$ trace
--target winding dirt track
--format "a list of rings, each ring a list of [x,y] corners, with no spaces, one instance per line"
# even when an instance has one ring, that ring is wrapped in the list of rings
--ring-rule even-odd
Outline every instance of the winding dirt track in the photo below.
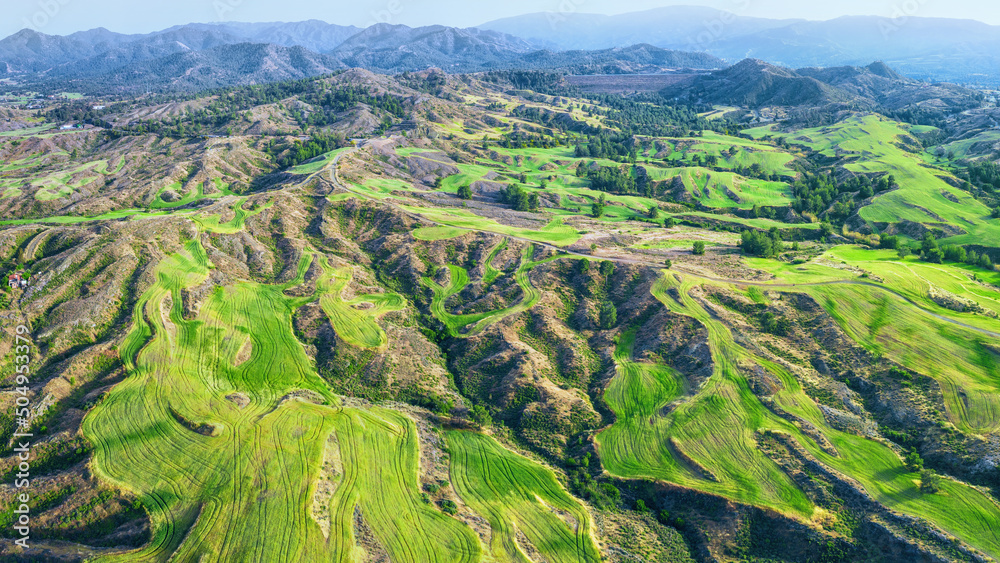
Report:
[[[1000,333],[987,330],[935,313],[900,292],[872,282],[845,280],[794,284],[758,282],[727,278],[718,278],[704,275],[677,264],[675,269],[687,275],[708,281],[748,286],[779,288],[790,288],[841,285],[866,286],[876,288],[896,296],[933,318],[994,338],[1000,339]],[[637,265],[663,270],[664,262],[634,258],[608,257],[582,253],[562,248],[551,244],[511,235],[501,235],[513,240],[535,244],[566,255],[598,260],[606,260],[617,263]],[[337,164],[343,156],[354,153],[358,149],[350,149],[336,156],[328,165],[331,181],[336,187],[351,192],[340,183],[337,173]],[[431,220],[417,213],[411,213],[387,199],[379,202],[391,206],[399,212],[422,222],[443,227],[451,226]],[[466,231],[498,235],[491,231],[462,227]]]

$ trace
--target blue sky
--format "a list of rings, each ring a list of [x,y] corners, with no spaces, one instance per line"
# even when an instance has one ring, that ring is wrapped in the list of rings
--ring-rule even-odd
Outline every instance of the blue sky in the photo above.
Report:
[[[0,37],[5,37],[25,27],[30,27],[49,34],[66,34],[99,26],[122,33],[145,33],[184,23],[222,21],[295,21],[317,19],[339,24],[365,26],[380,21],[417,26],[437,23],[465,27],[504,17],[539,11],[570,11],[611,14],[648,9],[673,4],[706,5],[728,10],[744,16],[820,19],[829,19],[843,15],[917,16],[967,18],[1000,25],[1000,10],[994,0],[839,0],[835,2],[817,2],[798,0],[688,0],[677,2],[654,0],[506,0],[500,2],[476,2],[468,0],[354,0],[350,1],[280,0],[0,0]]]

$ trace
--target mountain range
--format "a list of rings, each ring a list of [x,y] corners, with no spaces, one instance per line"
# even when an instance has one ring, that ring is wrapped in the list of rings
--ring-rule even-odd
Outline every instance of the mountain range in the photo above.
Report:
[[[732,105],[756,108],[771,106],[804,106],[815,107],[833,104],[849,104],[858,109],[900,110],[906,108],[943,109],[966,109],[976,98],[974,91],[950,84],[930,84],[901,76],[881,60],[863,67],[846,66],[823,68],[805,68],[794,70],[778,66],[756,59],[746,59],[727,68],[707,73],[691,74],[665,88],[662,92],[666,97],[701,103]]]
[[[662,48],[705,52],[731,62],[753,57],[791,68],[818,66],[862,65],[877,59],[882,60],[911,78],[996,85],[1000,61],[1000,27],[970,20],[910,17],[897,19],[871,16],[843,17],[826,21],[754,18],[706,7],[671,6],[647,11],[610,16],[581,13],[536,13],[488,22],[478,27],[521,37],[537,45],[553,49],[599,49],[637,43],[648,43]]]
[[[313,76],[348,67],[359,67],[382,73],[395,73],[436,67],[452,73],[510,69],[548,69],[577,74],[659,73],[675,69],[718,70],[749,57],[778,67],[816,69],[864,66],[877,58],[911,79],[987,84],[1000,73],[1000,27],[964,20],[911,18],[905,22],[869,17],[841,18],[824,22],[746,17],[708,8],[677,6],[607,17],[593,14],[530,14],[463,29],[438,25],[413,28],[403,25],[376,24],[365,29],[313,20],[291,23],[195,23],[135,36],[100,28],[59,37],[26,29],[0,41],[0,77],[31,87],[93,92],[104,90],[126,91],[147,88],[182,90]],[[819,70],[801,72],[795,78],[801,86],[814,87],[807,77],[828,83]]]
[[[314,20],[288,24],[189,24],[146,35],[123,35],[100,29],[54,37],[27,29],[0,41],[0,78],[9,78],[28,85],[75,91],[119,91],[155,88],[181,90],[308,77],[348,67],[359,67],[383,73],[424,70],[433,66],[451,72],[474,72],[503,69],[564,69],[571,72],[602,73],[660,72],[674,68],[719,69],[727,63],[709,54],[674,51],[646,45],[588,51],[554,51],[540,48],[522,39],[496,31],[435,26],[413,28],[401,25],[377,24],[366,29],[338,26]]]

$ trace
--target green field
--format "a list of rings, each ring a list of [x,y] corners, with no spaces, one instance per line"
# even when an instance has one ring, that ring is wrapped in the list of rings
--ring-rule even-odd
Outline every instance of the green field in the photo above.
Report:
[[[461,236],[469,232],[468,230],[452,227],[422,227],[410,232],[415,239],[425,241],[433,241],[453,239]]]
[[[318,290],[322,293],[320,304],[339,337],[353,346],[360,348],[376,349],[385,347],[388,342],[388,338],[385,332],[378,324],[378,318],[390,312],[406,309],[406,300],[401,296],[394,293],[363,295],[350,300],[344,300],[342,294],[351,281],[354,274],[350,267],[332,270],[325,257],[320,259],[323,275],[317,283]]]
[[[950,422],[967,432],[986,433],[1000,430],[1000,369],[994,356],[984,347],[992,338],[964,325],[1000,334],[1000,321],[982,313],[958,312],[942,307],[930,298],[931,287],[974,300],[985,310],[1000,313],[1000,274],[963,265],[931,264],[911,258],[899,259],[894,251],[875,251],[843,246],[832,249],[817,260],[806,264],[792,265],[762,260],[751,260],[752,265],[775,274],[778,279],[766,285],[808,293],[819,303],[851,338],[876,355],[884,355],[908,368],[931,377],[940,383]],[[877,274],[884,280],[877,283],[836,267],[844,264]],[[972,281],[974,275],[993,287]]]
[[[145,212],[141,210],[121,210],[90,217],[80,216],[58,216],[36,219],[28,219],[0,221],[0,225],[19,225],[40,223],[47,224],[75,224],[93,221],[116,220],[128,217],[135,219],[139,219],[163,216],[171,213],[165,211],[155,212]]]
[[[790,187],[786,183],[744,178],[731,172],[721,172],[698,167],[655,169],[649,175],[656,180],[664,180],[679,176],[688,192],[694,200],[708,207],[723,208],[729,207],[747,209],[757,206],[773,206],[777,207],[790,205],[793,201]]]
[[[991,148],[1000,142],[1000,131],[994,130],[989,130],[977,134],[971,137],[946,144],[941,147],[949,153],[952,153],[955,159],[978,158],[992,153]]]
[[[351,149],[348,148],[342,148],[324,154],[310,160],[302,164],[293,167],[288,171],[293,174],[304,175],[311,175],[321,171],[331,164],[337,156]]]
[[[1000,553],[1000,509],[989,497],[967,486],[945,479],[942,494],[923,494],[916,487],[919,476],[906,470],[895,452],[878,442],[832,429],[815,403],[802,390],[797,380],[780,366],[755,356],[734,342],[731,332],[689,294],[696,282],[666,273],[654,289],[654,295],[673,312],[693,317],[707,328],[716,369],[710,380],[689,397],[676,401],[684,388],[685,380],[667,367],[635,362],[631,357],[631,333],[621,336],[615,355],[618,372],[606,391],[606,400],[617,416],[616,423],[597,436],[605,468],[616,475],[634,478],[653,477],[720,494],[749,503],[767,506],[806,519],[814,517],[814,506],[777,466],[761,453],[754,438],[762,431],[779,432],[792,437],[823,463],[854,478],[887,507],[928,520],[990,554]],[[782,385],[773,398],[781,409],[815,426],[836,451],[831,452],[783,418],[771,413],[750,390],[739,368],[754,363],[781,380]]]
[[[529,261],[534,249],[530,244],[522,253],[521,263],[514,274],[515,280],[522,290],[523,296],[519,302],[503,309],[493,311],[456,315],[448,311],[447,304],[448,299],[462,291],[469,283],[468,271],[457,265],[446,266],[450,273],[448,286],[442,286],[429,277],[422,278],[424,285],[433,291],[431,313],[446,326],[451,336],[456,337],[460,336],[465,337],[480,333],[486,328],[507,317],[526,311],[535,305],[540,298],[540,292],[532,286],[528,277],[528,272],[539,264],[559,258],[559,256],[536,262]],[[498,272],[488,265],[487,276],[491,282],[499,276]],[[499,247],[489,255],[487,265],[495,256]]]
[[[554,563],[599,563],[602,559],[590,534],[591,520],[588,511],[563,489],[552,472],[538,464],[508,451],[491,438],[468,431],[449,431],[445,436],[452,456],[451,479],[456,491],[466,504],[489,521],[492,533],[488,551],[495,560],[527,563],[531,561],[518,542],[516,534],[519,530],[547,561]]]
[[[1000,222],[989,219],[990,209],[967,193],[950,185],[944,178],[953,178],[950,173],[925,166],[926,157],[923,153],[909,152],[898,145],[900,139],[909,134],[901,124],[875,114],[853,116],[834,125],[782,134],[772,132],[769,127],[745,131],[756,137],[767,135],[785,138],[790,144],[804,146],[826,156],[851,160],[845,167],[849,170],[861,173],[888,173],[894,176],[900,187],[896,190],[877,195],[873,203],[859,211],[862,218],[875,225],[893,223],[905,220],[937,226],[957,226],[967,233],[947,238],[948,243],[971,244],[984,240],[1000,240]]]
[[[221,214],[200,214],[192,219],[205,231],[220,234],[231,234],[242,231],[244,228],[246,219],[256,215],[271,207],[274,202],[269,202],[265,204],[257,204],[256,208],[248,210],[244,207],[247,201],[247,197],[236,197],[232,205],[233,217],[229,221],[223,222]],[[215,195],[211,197],[221,197],[223,194]]]
[[[291,312],[317,296],[288,298],[283,291],[301,283],[312,258],[308,254],[301,263],[297,280],[274,286],[245,282],[215,290],[192,321],[183,317],[180,291],[205,281],[210,264],[203,249],[195,240],[157,267],[157,283],[144,293],[133,315],[134,327],[119,349],[129,373],[85,419],[82,431],[95,445],[93,473],[139,498],[152,517],[152,542],[142,549],[98,559],[113,561],[221,560],[269,561],[314,560],[357,561],[364,553],[355,536],[355,521],[361,517],[394,562],[478,562],[483,548],[471,529],[420,500],[417,477],[419,458],[415,424],[403,414],[384,409],[344,409],[313,370],[312,363],[291,331]],[[539,492],[565,502],[565,495],[548,489]],[[544,473],[524,462],[525,472]],[[461,468],[462,474],[475,475],[476,468]],[[320,284],[323,292],[337,289]]]

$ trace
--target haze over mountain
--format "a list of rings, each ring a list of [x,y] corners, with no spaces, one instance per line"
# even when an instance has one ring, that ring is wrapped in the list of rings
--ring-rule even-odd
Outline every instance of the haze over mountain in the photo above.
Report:
[[[694,74],[674,83],[661,92],[667,97],[693,102],[744,106],[756,108],[768,106],[802,106],[817,107],[832,104],[844,104],[854,109],[875,110],[896,110],[915,107],[927,109],[963,109],[975,101],[975,91],[949,84],[930,84],[903,77],[883,62],[876,62],[864,67],[844,66],[839,67],[791,69],[774,65],[757,59],[746,59],[732,66],[706,74]]]
[[[451,72],[476,72],[500,69],[559,69],[582,73],[662,72],[674,68],[719,69],[727,63],[708,54],[671,51],[645,45],[595,51],[548,51],[517,37],[493,31],[435,26],[415,28],[399,25],[378,24],[364,30],[310,21],[290,24],[192,24],[145,35],[123,35],[100,29],[59,37],[26,30],[0,41],[0,75],[28,84],[76,90],[167,88],[183,90],[312,76],[347,67],[359,67],[383,73],[414,71],[435,67]],[[246,77],[239,74],[241,68],[249,69]]]
[[[127,76],[143,77],[158,86],[185,89],[205,87],[206,82],[190,77],[211,74],[212,63],[225,63],[219,76],[207,82],[244,83],[227,69],[240,67],[217,58],[214,52],[197,58],[190,54],[242,43],[301,49],[293,51],[257,47],[239,50],[241,63],[255,65],[255,81],[288,79],[290,67],[304,73],[347,67],[360,67],[387,74],[435,67],[462,73],[504,69],[550,69],[583,74],[655,73],[678,69],[719,69],[749,57],[785,68],[860,66],[880,59],[907,78],[990,85],[1000,73],[1000,27],[969,20],[914,18],[903,21],[874,17],[845,17],[827,21],[751,18],[703,7],[674,6],[616,16],[539,13],[504,19],[465,29],[439,25],[420,27],[380,24],[364,29],[312,20],[289,23],[194,23],[148,34],[126,35],[100,28],[59,37],[25,29],[0,41],[0,77],[35,86],[57,83],[62,87],[91,90],[102,85],[127,85]],[[278,57],[290,64],[242,60],[249,52]],[[174,76],[166,73],[182,70],[185,74]]]
[[[478,27],[512,34],[554,49],[600,49],[646,42],[661,48],[704,51],[733,63],[751,56],[787,67],[862,65],[880,58],[907,76],[923,79],[993,83],[1000,67],[1000,27],[972,20],[915,17],[896,19],[871,16],[843,17],[827,21],[783,20],[746,17],[710,8],[683,6],[671,6],[648,11],[611,16],[581,13],[558,15],[539,13],[487,22]]]

